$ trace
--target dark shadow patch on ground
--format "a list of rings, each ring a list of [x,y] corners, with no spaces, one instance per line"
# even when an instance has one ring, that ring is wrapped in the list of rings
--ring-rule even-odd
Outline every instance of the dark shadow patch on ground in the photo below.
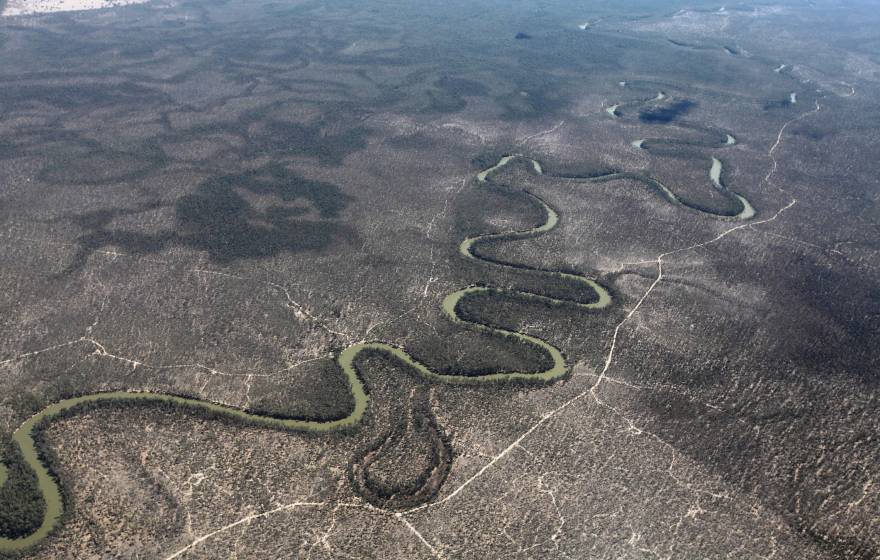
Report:
[[[393,148],[403,150],[433,149],[439,146],[438,141],[428,135],[420,133],[406,136],[397,136],[386,139],[385,144]]]
[[[427,110],[431,112],[445,113],[453,113],[464,109],[467,104],[464,96],[488,96],[489,88],[478,82],[461,78],[455,78],[447,76],[443,76],[432,83],[437,90],[430,90],[426,93],[430,101]]]
[[[314,157],[321,163],[327,165],[340,165],[346,156],[366,148],[368,132],[365,128],[360,127],[330,132],[320,123],[306,125],[279,121],[268,121],[251,135],[247,156],[254,157],[267,153],[286,153]]]
[[[353,199],[332,183],[308,180],[277,165],[262,170],[213,178],[202,183],[194,193],[181,197],[174,205],[175,225],[173,229],[150,234],[111,227],[116,218],[145,213],[163,207],[161,203],[147,203],[135,208],[101,210],[73,216],[72,220],[87,232],[76,239],[80,249],[63,273],[70,273],[82,268],[92,253],[108,248],[114,248],[127,253],[140,255],[158,252],[170,246],[183,246],[206,252],[211,260],[218,263],[228,263],[238,260],[270,257],[286,252],[321,251],[340,241],[352,241],[357,237],[354,229],[335,220]]]
[[[662,124],[671,122],[681,116],[688,112],[697,105],[696,102],[689,100],[681,100],[666,106],[660,107],[654,107],[640,111],[639,116],[640,121],[646,123],[657,123]]]
[[[447,76],[443,76],[434,82],[435,86],[454,94],[465,96],[485,96],[489,94],[489,88],[479,82],[462,78],[456,78]]]
[[[439,91],[428,91],[427,96],[430,101],[427,110],[431,112],[446,114],[457,112],[464,109],[468,103],[462,97],[445,91],[441,90]]]
[[[72,84],[60,86],[40,85],[4,85],[0,90],[0,104],[5,110],[37,108],[42,108],[42,103],[67,110],[82,108],[94,109],[98,107],[114,105],[124,106],[137,105],[143,106],[145,102],[159,102],[165,97],[148,88],[134,84],[126,83],[113,85],[93,83],[95,84]]]
[[[784,99],[780,100],[776,100],[768,101],[764,103],[763,108],[766,111],[781,109],[787,108],[793,105],[789,99]]]

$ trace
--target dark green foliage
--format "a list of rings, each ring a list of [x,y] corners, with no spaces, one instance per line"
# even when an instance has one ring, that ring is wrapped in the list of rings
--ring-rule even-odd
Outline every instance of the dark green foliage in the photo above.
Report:
[[[492,336],[504,341],[504,347],[508,356],[517,356],[516,362],[531,365],[535,372],[545,371],[553,366],[553,361],[550,355],[543,349],[512,334],[508,335],[493,332]],[[456,313],[462,320],[487,327],[490,329],[497,328],[498,319],[490,320],[479,313],[481,307],[472,305],[471,302],[493,298],[524,298],[503,290],[492,289],[489,293],[480,295],[469,295],[461,299],[456,308]],[[458,375],[478,376],[497,372],[497,368],[482,368],[477,370],[461,371],[454,371]],[[544,305],[554,306],[539,299],[529,299],[530,302],[539,302]],[[502,323],[510,323],[510,317],[500,319]],[[484,352],[489,350],[484,348]]]
[[[70,85],[58,86],[5,84],[0,90],[0,102],[6,110],[14,108],[23,109],[47,104],[65,110],[70,110],[87,107],[93,109],[104,106],[119,105],[129,103],[137,103],[141,105],[152,104],[162,101],[164,97],[153,90],[139,85],[126,83],[117,85]]]
[[[429,91],[428,96],[431,101],[427,110],[440,113],[453,113],[461,110],[465,108],[467,103],[462,97],[461,97],[442,90],[438,91]]]
[[[420,133],[410,135],[393,137],[386,140],[386,144],[398,150],[423,150],[436,148],[440,143],[428,134]],[[2,154],[2,146],[0,146],[0,154]]]
[[[583,309],[578,307],[574,301],[561,300],[556,302],[539,297],[531,297],[527,295],[501,290],[493,290],[490,295],[465,297],[459,304],[458,310],[461,318],[468,321],[495,327],[499,326],[511,330],[517,328],[523,320],[522,309],[507,309],[513,306],[505,305],[510,302],[517,302],[524,303],[531,307],[557,313],[585,313]],[[486,317],[491,317],[491,324],[487,322]],[[547,365],[546,359],[542,359],[541,363]],[[544,295],[541,291],[537,295]],[[560,293],[561,298],[566,296]]]
[[[429,405],[424,388],[420,388],[412,399],[409,415],[399,417],[391,428],[373,443],[356,454],[349,466],[348,475],[353,488],[370,503],[378,507],[404,510],[417,506],[434,498],[451,470],[453,459],[452,447],[446,435],[437,423]],[[413,443],[413,437],[419,445],[416,461],[421,468],[415,476],[401,477],[378,464],[384,460],[412,462],[409,444]],[[378,467],[385,476],[379,475],[374,471]]]
[[[481,83],[466,79],[444,76],[434,82],[435,90],[429,90],[427,94],[430,101],[428,111],[443,113],[450,113],[459,111],[465,108],[467,103],[463,96],[487,96],[490,90]]]
[[[25,465],[18,447],[15,443],[10,441],[2,449],[3,461],[7,468],[8,478],[6,482],[0,489],[0,533],[0,537],[9,538],[18,538],[26,536],[37,530],[42,522],[46,504],[38,487],[35,473]]]
[[[568,105],[571,101],[555,90],[553,83],[535,83],[527,80],[518,85],[518,90],[503,96],[499,96],[497,100],[505,109],[503,116],[505,120],[523,120],[541,118],[545,118],[549,115],[555,115]]]
[[[258,381],[254,379],[253,392],[261,395],[252,398],[249,411],[257,415],[291,418],[295,417],[289,411],[297,411],[295,419],[314,421],[329,421],[347,416],[354,406],[354,401],[351,388],[336,360],[328,358],[314,373],[315,382],[307,384],[289,384],[278,387],[276,383],[272,383],[262,390],[258,390]]]
[[[355,231],[335,220],[352,199],[333,184],[308,180],[279,166],[270,166],[262,170],[217,177],[204,182],[193,194],[180,197],[175,206],[177,224],[174,230],[145,234],[109,228],[115,216],[145,212],[158,208],[158,203],[149,203],[130,209],[101,210],[72,217],[87,232],[77,239],[81,249],[64,272],[69,273],[82,267],[91,253],[109,246],[117,247],[128,253],[145,254],[161,251],[170,245],[182,245],[205,251],[214,262],[225,263],[240,259],[272,256],[286,251],[297,252],[322,250],[338,240],[354,240]],[[243,196],[243,192],[272,197],[280,202],[261,210],[253,208]],[[317,210],[317,219],[308,215]]]
[[[185,402],[166,400],[140,399],[135,400],[122,398],[118,399],[105,399],[86,402],[65,410],[52,418],[50,422],[97,410],[114,409],[119,410],[136,409],[152,409],[156,414],[168,415],[183,414],[208,421],[221,421],[236,425],[254,426],[264,428],[268,426],[257,418],[249,419],[238,416],[222,411],[208,409],[199,405],[199,398],[191,395],[163,393],[164,395],[180,397],[186,399],[192,399],[197,402]],[[274,411],[263,416],[269,419],[303,419],[296,416],[290,416]],[[41,426],[34,430],[37,434],[46,426]],[[41,446],[40,450],[41,454],[48,448]],[[285,430],[284,428],[272,426],[273,429]],[[298,430],[292,430],[298,433],[311,433]],[[35,441],[41,442],[40,438],[34,437]]]
[[[214,261],[224,262],[242,258],[257,258],[273,255],[286,250],[298,251],[322,249],[340,235],[352,235],[342,226],[324,220],[337,217],[350,199],[333,184],[306,180],[281,168],[273,168],[264,179],[254,174],[223,177],[204,183],[195,194],[183,197],[176,203],[177,228],[174,234],[174,241],[206,251]],[[244,190],[256,194],[273,195],[288,203],[294,203],[302,199],[308,207],[272,206],[261,213],[249,206],[237,190]],[[309,205],[317,209],[321,220],[296,219],[310,212]],[[255,225],[254,220],[268,225]]]
[[[556,274],[535,274],[526,273],[517,275],[508,285],[510,289],[517,291],[528,292],[539,295],[569,302],[573,304],[588,304],[598,302],[598,295],[594,289],[580,281],[575,281]],[[575,275],[581,276],[582,272],[561,267],[560,271]],[[548,303],[539,303],[532,299],[533,303],[537,305],[552,305]],[[611,290],[606,285],[605,290]]]
[[[247,148],[249,155],[256,156],[268,153],[284,153],[315,157],[323,165],[340,165],[345,156],[365,148],[368,131],[360,126],[332,134],[326,134],[322,123],[306,125],[270,120],[254,133]]]
[[[515,337],[484,331],[479,334],[467,333],[453,344],[448,338],[430,337],[418,341],[406,350],[438,374],[471,377],[477,384],[481,376],[506,371],[541,372],[552,366],[552,362],[544,351]],[[463,346],[468,349],[464,356],[459,356],[459,351]],[[487,324],[494,321],[482,318]]]
[[[447,76],[443,76],[434,83],[435,86],[452,94],[463,96],[485,96],[489,94],[489,89],[482,83],[466,79]]]

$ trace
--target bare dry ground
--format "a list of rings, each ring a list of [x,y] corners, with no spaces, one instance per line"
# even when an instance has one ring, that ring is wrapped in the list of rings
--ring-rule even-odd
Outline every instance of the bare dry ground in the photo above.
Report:
[[[474,312],[494,324],[539,336],[564,350],[572,376],[548,387],[428,384],[395,361],[372,355],[361,368],[371,398],[366,422],[354,431],[322,435],[276,432],[149,406],[99,408],[56,422],[45,433],[66,498],[63,523],[29,558],[877,558],[880,553],[878,366],[880,307],[877,194],[880,58],[875,14],[860,4],[784,4],[722,9],[721,5],[610,3],[601,7],[558,4],[262,1],[152,3],[109,10],[2,18],[0,35],[0,437],[4,444],[23,421],[50,403],[77,394],[123,389],[181,394],[261,412],[313,419],[344,417],[353,402],[334,356],[360,339],[390,341],[442,371],[533,368],[539,360],[504,340],[451,325],[440,309],[445,294],[475,283],[540,289],[541,279],[462,258],[457,247],[466,235],[531,227],[543,218],[521,191],[534,193],[560,212],[562,224],[547,236],[485,247],[495,259],[593,275],[612,291],[614,304],[602,311],[542,307],[508,297],[484,301]],[[386,510],[372,505],[351,485],[352,461],[427,404],[453,449],[452,468],[434,500],[411,509]],[[749,200],[758,213],[748,222],[733,221],[670,203],[638,181],[583,182],[564,178],[620,171],[651,174],[680,196],[711,209],[727,204],[708,178],[712,156],[724,161],[723,183]],[[415,478],[432,460],[422,432],[409,427],[401,442],[372,470],[389,486]],[[723,147],[675,145],[662,153],[632,146],[640,138],[702,139],[713,131],[730,132],[738,143]],[[540,177],[522,159],[500,170],[489,187],[474,178],[505,154],[525,154],[544,165]]]

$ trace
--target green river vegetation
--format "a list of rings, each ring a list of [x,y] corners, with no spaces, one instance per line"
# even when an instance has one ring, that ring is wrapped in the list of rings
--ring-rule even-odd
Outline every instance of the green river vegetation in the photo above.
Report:
[[[755,216],[755,209],[745,197],[727,188],[722,181],[723,162],[714,156],[710,158],[709,176],[712,185],[731,202],[734,211],[716,211],[683,199],[654,177],[640,173],[626,172],[616,172],[588,178],[571,178],[582,181],[606,181],[618,179],[630,179],[638,181],[653,189],[670,202],[707,214],[722,218],[736,220],[748,220]],[[695,130],[703,134],[719,136],[714,140],[686,140],[659,138],[643,138],[630,142],[633,149],[649,151],[655,148],[670,147],[693,148],[723,148],[736,145],[736,138],[728,132],[722,132],[691,124],[680,123],[681,127]],[[659,102],[669,98],[664,92],[658,92],[655,97],[639,99],[627,102],[618,102],[604,110],[612,117],[621,119],[620,108],[627,106],[636,106]],[[620,87],[627,87],[627,82],[620,82]]]
[[[369,399],[356,364],[359,355],[366,351],[379,351],[397,359],[428,380],[456,384],[472,384],[514,381],[548,383],[567,376],[569,369],[562,352],[550,343],[534,336],[466,320],[460,316],[458,304],[466,298],[503,295],[546,303],[572,305],[587,310],[596,310],[608,307],[613,302],[610,292],[595,280],[578,274],[536,268],[480,257],[474,248],[482,242],[522,240],[542,235],[556,228],[559,222],[559,213],[537,195],[526,192],[531,201],[543,209],[545,218],[542,224],[526,229],[468,237],[460,243],[459,252],[462,257],[492,266],[523,270],[559,277],[593,291],[595,298],[590,303],[554,298],[534,292],[494,288],[474,285],[451,293],[443,299],[442,308],[448,320],[474,331],[512,337],[545,352],[552,359],[552,365],[542,372],[499,371],[483,375],[447,374],[434,371],[402,348],[383,342],[359,342],[344,349],[336,359],[347,379],[355,405],[346,417],[325,421],[300,420],[257,414],[219,403],[173,395],[148,392],[122,391],[104,392],[77,396],[49,405],[23,423],[13,434],[13,444],[17,446],[25,464],[35,475],[40,493],[45,503],[41,524],[34,532],[19,538],[0,537],[0,552],[22,551],[37,545],[57,527],[63,514],[63,497],[59,482],[51,470],[46,455],[48,451],[40,448],[38,435],[50,421],[96,405],[114,403],[145,403],[164,404],[268,428],[298,431],[327,432],[355,427],[366,414]],[[575,184],[634,178],[659,193],[667,201],[724,218],[745,220],[754,216],[754,210],[745,198],[727,189],[721,182],[722,161],[712,157],[710,177],[715,188],[739,201],[739,211],[731,214],[717,213],[691,205],[654,178],[637,173],[617,172],[588,177],[563,177]],[[535,174],[543,176],[544,170],[538,161],[519,154],[503,156],[495,165],[477,173],[477,184],[491,183],[491,176],[514,160],[525,159]],[[0,488],[8,481],[9,467],[0,462]],[[712,147],[734,144],[735,140],[728,133],[725,139]],[[632,145],[643,150],[651,140],[639,140]],[[622,103],[609,108],[608,113],[615,117]],[[666,96],[661,93],[649,101],[661,101]]]
[[[63,511],[63,500],[58,481],[52,473],[39,448],[35,436],[50,421],[93,404],[106,403],[133,403],[144,402],[172,404],[187,409],[204,412],[253,425],[285,430],[317,432],[326,432],[353,427],[359,423],[366,412],[369,399],[357,369],[356,360],[361,353],[368,350],[384,352],[404,363],[426,379],[447,383],[486,383],[512,381],[547,383],[565,376],[569,370],[560,349],[534,336],[463,320],[456,308],[463,298],[495,294],[501,292],[524,298],[560,304],[567,303],[587,309],[602,309],[611,303],[610,293],[595,280],[575,274],[529,268],[540,273],[555,275],[577,282],[592,289],[596,295],[596,301],[589,303],[577,303],[545,296],[536,293],[505,290],[480,286],[471,286],[452,293],[443,299],[442,308],[449,319],[472,330],[513,337],[546,352],[552,358],[552,366],[541,372],[502,371],[476,376],[437,373],[401,348],[384,342],[362,342],[349,346],[340,353],[337,360],[348,381],[355,404],[348,416],[330,421],[313,421],[290,419],[256,414],[222,404],[179,396],[147,392],[119,391],[90,394],[66,399],[48,406],[30,418],[13,433],[13,441],[19,448],[26,466],[35,473],[45,507],[42,523],[36,531],[22,538],[0,538],[0,551],[6,552],[24,550],[41,542],[58,524]],[[514,268],[512,264],[487,261],[474,254],[471,249],[476,243],[493,238],[520,239],[541,235],[554,229],[559,221],[558,213],[536,196],[530,195],[545,211],[545,222],[535,227],[511,232],[489,234],[465,239],[459,248],[464,257],[485,262],[491,265]],[[493,167],[478,174],[479,183],[486,183],[490,175],[518,156],[505,156]],[[7,467],[0,462],[0,487],[7,481]],[[541,173],[540,163],[531,159],[536,173]]]

